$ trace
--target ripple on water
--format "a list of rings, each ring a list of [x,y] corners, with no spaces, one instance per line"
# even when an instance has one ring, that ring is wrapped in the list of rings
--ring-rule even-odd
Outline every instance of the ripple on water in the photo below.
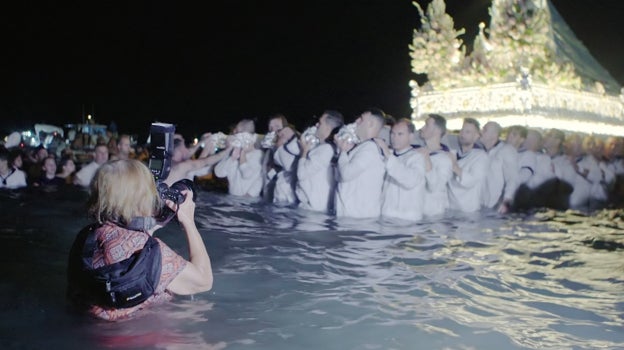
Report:
[[[215,282],[212,291],[191,297],[179,297],[141,318],[120,323],[86,323],[62,312],[62,290],[51,295],[46,289],[61,289],[64,284],[64,264],[67,250],[77,230],[85,223],[81,205],[68,200],[48,209],[37,207],[37,199],[30,199],[21,206],[4,206],[11,213],[0,211],[0,235],[7,273],[0,286],[3,295],[20,296],[1,318],[17,338],[32,339],[33,349],[44,343],[42,330],[54,327],[54,348],[140,347],[210,349],[287,349],[310,348],[355,349],[444,349],[495,349],[624,348],[624,278],[624,250],[616,244],[609,245],[591,242],[621,242],[622,231],[602,218],[592,226],[591,218],[576,215],[570,220],[555,220],[526,214],[504,218],[493,213],[469,215],[451,214],[444,218],[412,224],[390,222],[386,220],[350,220],[289,208],[278,208],[255,201],[201,191],[197,205],[197,222],[212,259]],[[178,251],[186,252],[186,240],[174,225],[156,234]],[[10,337],[9,344],[25,344]],[[13,251],[26,252],[16,256]]]

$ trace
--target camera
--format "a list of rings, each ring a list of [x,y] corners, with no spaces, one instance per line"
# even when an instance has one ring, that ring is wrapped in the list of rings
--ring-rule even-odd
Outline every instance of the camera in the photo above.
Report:
[[[152,123],[150,129],[150,135],[149,139],[150,149],[150,157],[148,162],[148,166],[156,181],[161,181],[167,178],[171,169],[171,158],[174,146],[173,141],[175,131],[175,127],[173,124],[163,123]]]
[[[163,201],[170,200],[179,206],[186,198],[182,192],[189,189],[193,194],[193,199],[195,202],[196,194],[193,181],[187,179],[183,179],[174,183],[170,186],[163,182],[169,175],[171,168],[171,158],[173,153],[175,128],[174,124],[160,123],[152,123],[150,129],[150,156],[148,166],[156,182],[157,190],[159,196]],[[167,222],[176,214],[170,208],[164,205],[160,213],[156,221]]]
[[[197,199],[193,181],[187,179],[183,179],[176,182],[170,186],[162,182],[158,183],[157,190],[159,195],[162,200],[170,200],[176,204],[181,204],[186,198],[182,191],[186,190],[190,190],[193,194],[193,200]]]
[[[186,179],[182,179],[169,186],[163,182],[157,182],[157,191],[160,197],[163,201],[170,200],[178,205],[184,202],[187,197],[181,192],[185,190],[190,190],[193,195],[193,202],[196,198],[196,193],[193,181]],[[164,203],[155,221],[167,223],[177,214]]]

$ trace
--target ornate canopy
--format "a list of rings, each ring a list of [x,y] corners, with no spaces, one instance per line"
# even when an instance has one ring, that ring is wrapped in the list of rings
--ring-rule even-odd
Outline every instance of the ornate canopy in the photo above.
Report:
[[[446,117],[451,129],[461,127],[462,119],[469,116],[485,121],[494,120],[504,126],[516,124],[542,128],[556,127],[565,130],[624,135],[624,95],[619,84],[595,59],[577,38],[553,6],[546,0],[493,0],[489,10],[490,22],[488,28],[483,22],[479,26],[479,32],[469,53],[460,36],[464,34],[464,29],[455,29],[453,19],[447,14],[445,0],[433,0],[425,11],[415,2],[421,18],[421,27],[415,30],[410,52],[413,73],[426,74],[427,80],[421,85],[411,80],[413,119],[418,122],[429,113],[440,113]]]

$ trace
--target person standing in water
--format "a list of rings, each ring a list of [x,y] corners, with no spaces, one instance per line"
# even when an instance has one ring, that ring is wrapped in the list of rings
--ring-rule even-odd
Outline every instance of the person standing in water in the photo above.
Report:
[[[299,201],[299,207],[305,209],[327,213],[333,210],[334,197],[336,184],[335,173],[335,165],[333,161],[336,156],[335,146],[332,138],[334,134],[344,123],[343,115],[339,112],[334,110],[325,110],[316,125],[316,131],[315,135],[318,140],[318,144],[311,143],[303,134],[300,139],[301,156],[298,161],[296,194]]]
[[[414,221],[422,219],[425,190],[425,156],[422,151],[416,150],[410,145],[415,129],[413,123],[407,119],[401,119],[391,128],[390,139],[392,151],[382,139],[376,137],[374,141],[383,152],[386,172],[383,184],[381,215],[385,217]]]
[[[91,315],[104,320],[117,320],[131,317],[150,306],[170,300],[174,294],[187,295],[207,291],[212,288],[213,279],[210,258],[194,220],[195,208],[191,189],[180,191],[186,198],[178,205],[167,199],[165,204],[174,211],[188,241],[190,261],[184,259],[158,238],[153,239],[152,235],[160,227],[153,218],[160,212],[162,205],[153,177],[147,166],[137,160],[118,160],[103,164],[97,171],[91,186],[88,210],[90,216],[97,223],[89,226],[78,235],[71,248],[68,267],[68,284],[67,297],[74,304]],[[154,279],[155,284],[153,294],[146,295],[147,299],[134,306],[112,307],[93,286],[93,280],[85,273],[85,269],[97,269],[125,261],[146,249],[148,240],[157,242],[159,256],[147,261],[160,261],[160,269],[153,269],[158,266],[147,266],[146,271],[155,271],[158,278]],[[85,266],[87,260],[91,266]]]
[[[381,212],[382,189],[385,172],[384,156],[374,140],[379,136],[379,132],[385,124],[385,113],[377,108],[372,108],[363,112],[356,120],[355,132],[360,142],[357,145],[335,136],[335,140],[340,153],[337,166],[338,172],[336,199],[336,215],[340,217],[365,218],[375,218],[380,216]]]

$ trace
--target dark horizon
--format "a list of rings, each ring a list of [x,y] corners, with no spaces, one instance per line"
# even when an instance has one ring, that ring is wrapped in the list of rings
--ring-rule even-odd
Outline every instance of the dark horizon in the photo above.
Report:
[[[301,130],[325,109],[338,109],[349,122],[364,108],[375,106],[396,117],[410,117],[408,81],[417,78],[411,71],[409,51],[413,31],[419,24],[418,13],[410,1],[361,1],[353,0],[304,2],[271,1],[261,2],[237,0],[214,2],[205,10],[174,4],[124,4],[96,3],[21,5],[2,14],[4,31],[13,34],[6,44],[5,66],[8,71],[8,86],[0,110],[5,132],[17,127],[29,127],[38,122],[57,124],[80,122],[83,114],[93,114],[98,122],[107,125],[114,120],[121,132],[146,135],[151,121],[174,122],[180,132],[189,137],[197,136],[206,131],[224,131],[241,118],[256,118],[258,132],[264,132],[268,115],[281,112]],[[624,4],[611,0],[552,0],[554,5],[580,40],[621,85],[624,81],[623,48],[618,23]],[[448,0],[447,10],[455,20],[456,28],[465,27],[464,43],[473,40],[479,21],[487,21],[489,1]]]

